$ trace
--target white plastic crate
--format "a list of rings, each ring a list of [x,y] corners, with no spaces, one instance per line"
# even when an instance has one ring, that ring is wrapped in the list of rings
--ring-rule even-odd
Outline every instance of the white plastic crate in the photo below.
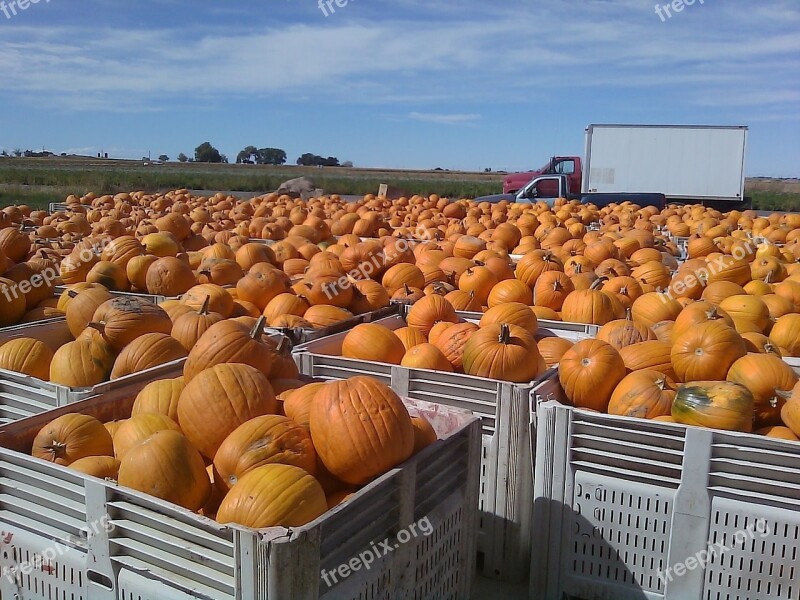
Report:
[[[156,379],[177,377],[181,375],[185,359],[180,359],[147,370],[88,388],[71,388],[0,368],[0,424],[11,422],[55,408],[102,394],[110,398],[135,395],[148,383]],[[64,318],[29,324],[0,330],[0,346],[7,341],[24,337],[37,339],[49,345],[54,351],[65,343],[73,340]]]
[[[530,447],[529,406],[534,382],[526,384],[511,383],[455,373],[418,369],[341,357],[341,344],[347,332],[297,346],[294,356],[301,373],[319,379],[345,379],[357,375],[369,375],[392,387],[400,395],[448,406],[466,409],[481,419],[483,442],[479,503],[480,517],[478,532],[479,570],[487,577],[510,581],[520,581],[526,578],[529,569],[532,479]],[[393,330],[407,325],[400,316],[383,318],[376,322]]]
[[[60,212],[68,212],[71,210],[69,205],[65,203],[49,203],[49,213]]]
[[[540,402],[535,417],[538,422],[535,459],[534,544],[531,566],[531,598],[538,600],[571,597],[584,599],[715,600],[796,600],[800,595],[800,556],[797,551],[800,527],[800,444],[759,436],[607,415],[567,407],[556,401],[564,397],[556,377],[539,385],[535,393]]]
[[[12,576],[0,578],[1,598],[54,599],[160,600],[164,599],[269,600],[468,599],[473,578],[480,437],[478,422],[469,412],[406,399],[409,412],[426,416],[442,439],[376,480],[342,504],[306,526],[289,529],[278,527],[259,530],[223,525],[159,499],[28,456],[34,435],[51,419],[71,411],[94,415],[104,421],[129,417],[133,398],[112,401],[99,397],[0,427],[0,529],[3,533],[0,567]],[[369,570],[362,569],[329,587],[321,577],[386,539],[395,543],[397,534],[427,516],[432,533],[416,536],[374,562]],[[46,551],[56,556],[51,560],[35,560]],[[27,573],[10,570],[32,564]]]
[[[149,301],[153,303],[158,304],[167,300],[175,300],[180,298],[179,296],[175,297],[171,297],[160,295],[135,292],[124,292],[109,290],[109,295],[116,297],[131,297]],[[54,288],[55,295],[59,295],[68,290],[70,286],[59,285]]]

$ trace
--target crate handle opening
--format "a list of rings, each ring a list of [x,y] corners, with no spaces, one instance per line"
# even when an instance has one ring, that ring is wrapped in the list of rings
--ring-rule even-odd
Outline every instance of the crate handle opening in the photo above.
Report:
[[[87,570],[87,577],[90,582],[101,587],[109,591],[114,591],[114,584],[112,579],[101,573],[91,570]]]

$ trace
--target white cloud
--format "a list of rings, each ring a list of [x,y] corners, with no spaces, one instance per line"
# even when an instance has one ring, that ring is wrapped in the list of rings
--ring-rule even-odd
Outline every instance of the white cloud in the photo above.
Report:
[[[429,113],[411,112],[407,115],[409,119],[424,122],[448,125],[466,124],[475,122],[482,117],[478,114],[445,114]]]

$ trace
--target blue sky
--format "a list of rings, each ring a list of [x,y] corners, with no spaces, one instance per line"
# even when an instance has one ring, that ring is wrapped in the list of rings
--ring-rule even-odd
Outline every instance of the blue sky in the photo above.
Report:
[[[653,0],[507,0],[492,3],[469,0],[353,0],[326,17],[315,0],[215,1],[199,0],[43,0],[8,18],[0,11],[0,149],[28,148],[93,154],[103,149],[116,158],[191,152],[206,139],[232,158],[247,144],[284,148],[292,160],[307,151],[373,167],[521,170],[541,166],[551,154],[582,154],[584,127],[590,123],[656,123],[750,125],[747,175],[800,177],[800,1],[791,0],[700,0],[663,20],[656,14]]]

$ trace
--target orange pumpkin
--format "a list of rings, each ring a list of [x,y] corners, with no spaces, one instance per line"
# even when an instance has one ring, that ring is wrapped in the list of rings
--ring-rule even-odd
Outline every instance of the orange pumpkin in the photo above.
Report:
[[[577,343],[564,353],[559,364],[559,380],[570,402],[575,406],[605,412],[614,390],[625,375],[625,365],[618,351],[602,340],[587,339]]]
[[[0,346],[0,369],[3,369],[20,373],[46,381],[49,380],[51,364],[54,354],[48,345],[38,339],[26,338],[17,338],[6,342]]]
[[[211,493],[211,484],[202,456],[180,432],[168,429],[158,431],[127,451],[120,461],[118,480],[119,484],[176,504],[192,511],[196,511],[203,507]]]
[[[754,399],[754,427],[776,426],[781,424],[781,410],[784,403],[784,397],[778,392],[791,390],[798,383],[798,376],[790,366],[779,357],[772,354],[747,354],[733,363],[728,372],[726,379],[731,382],[740,383],[749,389]]]
[[[388,387],[368,377],[357,376],[347,380],[329,382],[318,391],[311,406],[310,419],[310,429],[315,448],[326,468],[334,475],[343,481],[352,485],[361,485],[378,476],[405,460],[412,454],[414,447],[414,430],[409,414],[399,397]]]
[[[149,437],[158,431],[169,429],[176,431],[180,431],[177,423],[165,415],[153,413],[144,413],[146,414],[133,415],[118,427],[113,437],[114,449],[115,456],[119,459],[131,448]]]
[[[671,351],[671,363],[678,381],[683,382],[718,380],[724,380],[732,364],[746,354],[745,342],[737,332],[722,321],[711,321],[697,325],[676,336]]]
[[[480,327],[484,328],[494,325],[503,323],[516,325],[521,327],[533,335],[537,334],[538,328],[538,319],[536,315],[527,305],[517,302],[510,302],[489,308],[480,319]]]
[[[267,464],[285,464],[300,467],[312,475],[316,473],[316,455],[310,434],[306,428],[286,417],[277,415],[261,415],[242,424],[229,434],[221,444],[214,457],[214,466],[219,478],[219,484],[229,489],[235,486],[243,476],[254,469]]]
[[[323,489],[317,480],[303,469],[291,465],[275,464],[267,464],[253,469],[243,476],[223,499],[217,512],[217,521],[223,524],[233,523],[252,528],[261,528],[278,526],[287,527],[301,527],[328,511],[327,500]]]
[[[260,371],[249,365],[238,363],[220,363],[202,371],[187,383],[180,397],[177,409],[179,425],[190,442],[207,458],[212,459],[224,439],[238,426],[255,417],[277,412],[277,403],[274,390],[266,376]]]
[[[311,405],[317,392],[325,383],[310,383],[288,393],[285,397],[283,404],[283,411],[286,416],[298,424],[308,429],[309,427]]]
[[[371,323],[364,323],[357,326],[347,333],[342,342],[342,356],[349,358],[354,358],[362,360],[395,364],[400,364],[406,351],[400,339],[389,329],[382,325]]]
[[[32,456],[54,463],[67,466],[77,460],[90,456],[113,456],[113,444],[111,435],[102,423],[94,417],[77,413],[68,413],[53,420],[37,433],[32,444]]]
[[[546,367],[549,368],[559,363],[563,354],[573,346],[573,342],[566,339],[555,336],[550,337],[546,337],[538,341],[537,345],[541,355],[545,361]]]
[[[423,343],[415,346],[406,352],[402,358],[401,363],[402,366],[414,369],[426,369],[449,372],[453,372],[453,366],[438,347],[429,343]]]
[[[463,359],[465,346],[469,340],[479,329],[474,323],[467,322],[463,323],[453,324],[448,327],[432,342],[442,353],[455,370],[460,371],[463,369]]]
[[[417,329],[427,336],[433,326],[436,322],[443,321],[455,323],[457,322],[456,312],[452,305],[444,298],[438,295],[431,295],[423,298],[413,305],[410,309],[406,320],[408,325]]]
[[[471,335],[464,347],[463,358],[463,366],[465,374],[513,382],[530,382],[546,370],[546,365],[538,350],[533,335],[519,326],[507,324],[492,324]]]
[[[411,417],[412,426],[414,427],[414,449],[413,454],[416,454],[428,446],[437,441],[438,437],[434,429],[428,420],[420,416]]]
[[[137,338],[123,349],[116,359],[110,375],[111,381],[131,374],[139,372],[186,357],[186,352],[179,342],[170,336],[162,333],[147,333]]]
[[[607,410],[610,414],[649,419],[671,415],[671,409],[676,390],[674,382],[661,372],[650,370],[640,370],[629,373],[616,387],[611,397]]]
[[[132,409],[132,416],[154,413],[164,415],[177,423],[177,407],[180,396],[185,386],[183,376],[172,379],[161,379],[147,384],[136,396]]]

